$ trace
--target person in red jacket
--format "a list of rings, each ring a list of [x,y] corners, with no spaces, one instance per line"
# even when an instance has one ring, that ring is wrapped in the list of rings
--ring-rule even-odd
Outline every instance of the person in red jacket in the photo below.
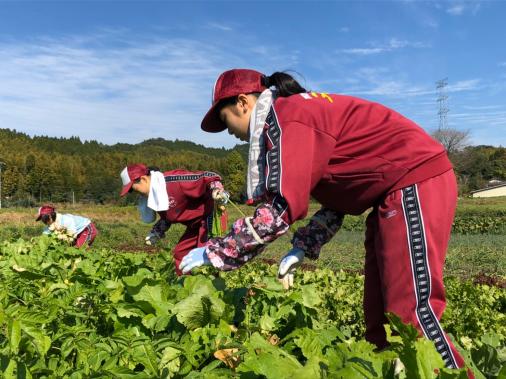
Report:
[[[214,212],[215,200],[220,207],[228,201],[229,194],[224,190],[220,176],[212,172],[204,171],[193,172],[180,169],[162,172],[157,168],[149,168],[143,164],[136,163],[125,167],[121,173],[123,186],[120,196],[125,196],[128,192],[135,191],[141,194],[139,201],[139,209],[144,222],[155,222],[157,212],[160,218],[154,225],[146,240],[146,245],[152,245],[165,236],[165,233],[173,223],[180,223],[186,226],[186,230],[175,247],[173,253],[177,276],[182,274],[179,265],[183,257],[192,249],[205,244],[211,231],[213,215],[221,214],[221,228],[226,229],[226,215],[225,211]]]
[[[297,230],[292,240],[293,248],[281,261],[278,276],[289,284],[294,270],[304,258],[317,259],[322,245],[329,241],[339,229],[346,214],[358,215],[372,208],[367,218],[364,305],[366,328],[366,339],[381,349],[388,345],[383,325],[388,322],[384,312],[392,312],[400,316],[403,322],[413,324],[421,333],[434,342],[447,367],[463,367],[464,361],[444,332],[439,321],[446,304],[443,280],[443,267],[456,205],[457,187],[452,166],[443,147],[412,121],[383,105],[355,97],[307,91],[290,75],[279,72],[266,76],[254,70],[234,69],[221,74],[215,83],[212,106],[202,121],[202,130],[209,132],[219,132],[226,129],[238,138],[250,142],[247,185],[249,203],[259,203],[252,217],[241,218],[233,223],[232,229],[225,237],[210,239],[203,247],[191,251],[180,264],[184,273],[200,265],[211,264],[221,270],[236,269],[256,256],[271,242],[288,231],[289,225],[306,216],[311,196],[323,206],[310,219],[307,225]]]

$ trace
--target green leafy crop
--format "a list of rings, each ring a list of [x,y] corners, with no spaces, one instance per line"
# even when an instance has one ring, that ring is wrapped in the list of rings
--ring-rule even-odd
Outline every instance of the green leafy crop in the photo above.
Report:
[[[375,347],[362,339],[363,329],[362,296],[363,276],[325,269],[299,273],[294,290],[284,291],[275,278],[275,266],[253,263],[235,272],[219,273],[207,268],[194,276],[176,277],[169,252],[154,255],[125,253],[121,254],[106,250],[80,250],[64,246],[49,237],[0,243],[0,373],[6,378],[277,378],[466,378],[465,370],[446,370],[431,341],[418,337],[416,330],[401,323],[394,315],[390,315],[390,348],[376,353]],[[451,333],[478,378],[504,377],[506,326],[505,311],[506,297],[503,289],[452,280],[447,281],[448,308],[442,320],[444,328]]]

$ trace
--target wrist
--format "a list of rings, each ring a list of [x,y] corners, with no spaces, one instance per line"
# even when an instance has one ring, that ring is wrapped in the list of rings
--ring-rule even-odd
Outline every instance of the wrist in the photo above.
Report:
[[[298,247],[292,247],[292,248],[288,253],[288,254],[297,256],[297,257],[302,259],[305,257],[306,253],[307,252],[303,249]]]

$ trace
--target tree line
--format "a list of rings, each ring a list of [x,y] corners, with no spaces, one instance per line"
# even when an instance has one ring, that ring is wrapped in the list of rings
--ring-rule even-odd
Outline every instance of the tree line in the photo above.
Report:
[[[169,141],[161,138],[147,140],[137,144],[123,144],[108,145],[93,141],[81,141],[79,137],[61,138],[42,136],[32,136],[9,129],[0,129],[0,162],[2,171],[1,180],[1,195],[4,206],[34,206],[43,202],[72,202],[117,203],[132,202],[133,198],[119,199],[118,194],[122,184],[118,174],[128,164],[140,162],[166,170],[179,168],[214,171],[221,175],[225,185],[235,200],[239,200],[244,187],[246,175],[248,144],[238,145],[231,149],[219,148],[210,148],[188,141]],[[454,165],[459,183],[459,192],[464,195],[476,189],[483,188],[491,179],[506,180],[506,148],[489,146],[466,146],[456,149],[449,149],[449,155]]]
[[[4,206],[32,206],[45,202],[76,202],[115,203],[132,202],[132,198],[118,198],[121,187],[120,172],[126,165],[134,163],[144,163],[149,166],[158,166],[162,171],[180,168],[191,170],[207,170],[220,174],[229,191],[238,197],[245,182],[246,163],[243,155],[245,150],[239,146],[233,149],[223,149],[210,148],[187,141],[167,141],[163,139],[146,140],[138,144],[125,144],[107,145],[94,141],[81,141],[79,137],[65,138],[58,138],[43,136],[32,137],[9,129],[0,129],[0,162],[6,163],[2,166],[1,193]]]

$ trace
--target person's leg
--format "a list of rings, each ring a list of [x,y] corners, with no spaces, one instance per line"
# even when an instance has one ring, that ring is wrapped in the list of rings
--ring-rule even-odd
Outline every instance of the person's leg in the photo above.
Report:
[[[85,228],[77,237],[75,240],[74,245],[74,246],[79,248],[82,247],[85,242],[86,242],[88,234],[89,233],[88,228]]]
[[[394,192],[388,195],[378,209],[378,232],[376,241],[381,241],[375,245],[377,256],[381,256],[380,270],[383,286],[383,297],[385,305],[385,311],[394,313],[401,317],[402,321],[414,325],[421,333],[434,342],[437,350],[441,355],[447,367],[455,368],[464,366],[464,361],[444,332],[439,322],[446,304],[443,281],[443,267],[456,205],[457,189],[453,171],[449,171],[441,175]]]
[[[97,230],[94,224],[90,223],[77,237],[73,245],[79,248],[83,246],[83,245],[87,243],[89,248],[89,246],[91,246],[97,234]]]
[[[184,256],[185,256],[193,249],[197,247],[203,246],[207,240],[207,232],[208,230],[206,220],[203,220],[202,222],[187,227],[183,235],[180,239],[178,243],[175,247],[173,251],[174,262],[176,267],[176,272],[178,276],[182,275],[179,265]]]
[[[388,322],[385,316],[384,311],[382,288],[382,283],[379,272],[375,246],[375,239],[377,227],[376,217],[377,211],[375,210],[369,214],[366,223],[366,236],[364,245],[366,251],[364,272],[365,270],[364,296],[363,303],[365,323],[366,327],[365,336],[366,340],[376,345],[378,349],[382,349],[387,346],[386,335],[383,325]]]
[[[90,223],[90,227],[91,233],[89,234],[87,242],[88,242],[88,246],[91,246],[93,243],[98,233],[98,231],[94,223]]]

